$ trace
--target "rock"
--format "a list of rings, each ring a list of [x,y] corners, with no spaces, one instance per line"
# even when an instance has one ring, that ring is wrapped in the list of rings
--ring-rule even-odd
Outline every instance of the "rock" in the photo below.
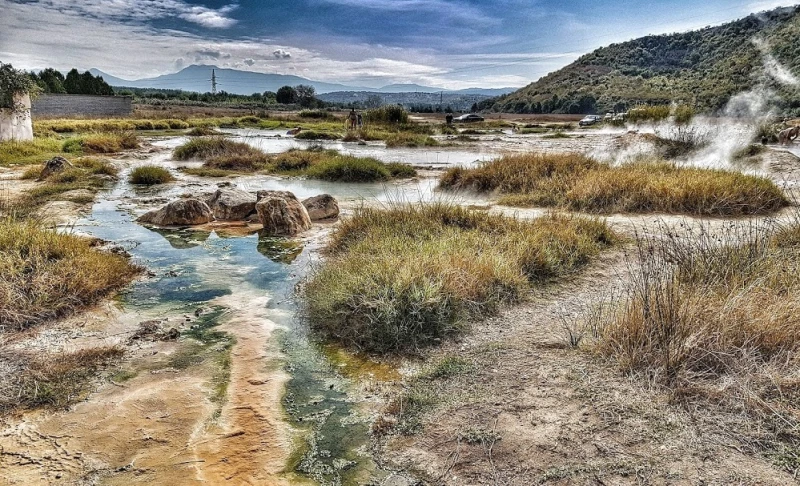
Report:
[[[264,228],[264,233],[268,236],[294,236],[311,228],[311,221],[307,211],[293,193],[285,191],[259,191],[257,195],[258,200],[256,207],[260,220]]]
[[[42,170],[39,177],[40,180],[43,180],[56,173],[62,172],[64,170],[73,166],[69,161],[62,157],[57,156],[45,162]]]
[[[154,210],[144,214],[137,219],[138,222],[147,223],[159,226],[179,226],[196,225],[208,223],[214,219],[213,213],[207,204],[195,198],[186,198],[173,201],[158,210]]]
[[[217,190],[206,202],[213,212],[216,219],[221,220],[243,220],[249,215],[255,212],[256,196],[250,193],[238,189],[225,187]]]
[[[328,194],[323,194],[303,200],[302,203],[308,213],[311,220],[315,221],[338,217],[339,212],[338,204],[335,198]]]

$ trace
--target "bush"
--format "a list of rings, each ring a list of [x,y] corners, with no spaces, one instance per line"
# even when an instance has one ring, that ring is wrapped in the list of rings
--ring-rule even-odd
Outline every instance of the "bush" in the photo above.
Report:
[[[134,149],[139,147],[139,141],[135,134],[131,132],[110,132],[106,133],[95,133],[72,138],[68,139],[63,143],[62,150],[68,153],[98,153],[102,154],[115,153],[128,149]]]
[[[386,138],[386,145],[388,148],[402,146],[409,147],[432,146],[438,146],[441,144],[436,140],[429,136],[404,132],[398,132]]]
[[[0,273],[3,277],[0,281],[0,320],[7,328],[22,329],[68,315],[86,306],[94,304],[112,292],[120,289],[140,272],[141,268],[132,265],[122,256],[94,251],[86,239],[45,229],[35,222],[0,218]]]
[[[294,138],[302,140],[337,140],[341,137],[339,135],[334,133],[324,132],[312,130],[304,130],[296,134]]]
[[[485,192],[495,191],[504,195],[499,203],[517,206],[557,206],[577,210],[598,213],[627,212],[662,212],[720,216],[771,213],[787,205],[788,201],[779,188],[766,178],[729,171],[681,167],[661,161],[645,161],[612,167],[582,155],[572,154],[523,154],[505,156],[474,169],[452,168],[440,178],[440,187],[447,189],[469,189]]]
[[[137,167],[131,171],[129,178],[129,182],[133,184],[152,185],[161,184],[174,181],[175,179],[170,172],[170,171],[162,167],[148,165]]]
[[[705,416],[718,423],[725,419],[706,410],[711,409],[734,416],[724,427],[727,437],[737,438],[748,447],[777,451],[797,444],[800,409],[798,405],[797,357],[800,350],[800,321],[797,310],[800,306],[800,248],[795,237],[800,231],[796,223],[784,228],[777,228],[767,222],[727,226],[713,231],[709,226],[682,236],[664,225],[651,237],[639,236],[637,240],[638,262],[631,266],[632,277],[629,287],[619,300],[608,305],[611,310],[599,324],[599,341],[596,346],[601,353],[614,359],[624,371],[666,388],[675,402],[686,404],[697,416]]]
[[[211,127],[195,127],[188,132],[186,136],[199,137],[205,136],[220,135],[217,131]]]
[[[521,300],[531,282],[540,282],[574,271],[614,241],[615,237],[604,223],[594,220],[551,215],[532,221],[493,216],[446,204],[420,204],[386,209],[362,208],[351,218],[343,221],[328,246],[329,258],[312,276],[305,289],[308,315],[312,326],[349,346],[376,352],[413,351],[461,330],[468,320],[483,318],[496,312],[501,305]]]
[[[262,152],[244,143],[232,141],[220,136],[204,137],[191,140],[176,148],[173,152],[173,157],[177,160],[182,160],[199,159],[204,160],[216,157],[223,157],[237,155],[249,156],[262,155]]]
[[[393,178],[409,178],[417,176],[417,171],[411,165],[400,163],[394,162],[392,163],[386,163],[385,166]]]
[[[391,173],[383,163],[373,158],[362,158],[340,155],[333,158],[321,161],[309,167],[306,172],[309,177],[330,181],[347,182],[365,182],[384,181],[391,178]]]
[[[409,119],[408,114],[402,106],[398,105],[385,105],[379,108],[367,110],[363,115],[364,121],[368,123],[406,124],[407,124]]]

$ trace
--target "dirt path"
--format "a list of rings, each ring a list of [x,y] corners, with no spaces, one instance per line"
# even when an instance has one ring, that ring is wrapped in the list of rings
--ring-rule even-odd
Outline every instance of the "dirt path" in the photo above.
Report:
[[[425,360],[430,363],[451,355],[469,360],[474,368],[468,373],[434,384],[435,397],[444,397],[423,420],[422,432],[418,436],[396,437],[381,444],[382,457],[392,465],[414,471],[434,485],[629,484],[789,484],[793,478],[773,467],[766,458],[740,451],[723,426],[670,404],[667,395],[643,382],[626,378],[594,355],[568,347],[564,325],[570,325],[598,299],[622,285],[627,275],[627,257],[623,251],[609,253],[574,279],[543,291],[536,291],[530,303],[507,310],[497,317],[475,325],[470,335],[439,350]]]

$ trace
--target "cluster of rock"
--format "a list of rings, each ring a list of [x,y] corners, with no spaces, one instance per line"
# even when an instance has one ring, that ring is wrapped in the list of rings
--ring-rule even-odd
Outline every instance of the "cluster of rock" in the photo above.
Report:
[[[311,221],[330,219],[337,217],[339,213],[338,203],[332,196],[325,194],[306,199],[301,203],[293,193],[286,191],[259,191],[255,194],[231,187],[221,187],[216,192],[196,197],[186,197],[173,201],[162,207],[144,214],[138,218],[139,222],[162,226],[191,226],[205,224],[214,221],[244,221],[261,223],[265,232],[269,235],[278,236],[295,236],[311,228]]]

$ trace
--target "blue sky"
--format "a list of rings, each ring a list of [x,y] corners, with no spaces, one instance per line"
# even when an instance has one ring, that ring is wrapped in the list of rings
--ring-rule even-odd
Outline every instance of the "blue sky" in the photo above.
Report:
[[[598,47],[646,35],[682,31],[730,21],[758,11],[796,3],[791,0],[674,0],[646,1],[600,0],[492,0],[280,0],[0,0],[0,60],[28,70],[46,67],[87,69],[94,67],[119,77],[134,79],[173,72],[189,64],[213,64],[222,67],[302,76],[310,79],[374,87],[395,83],[416,83],[447,88],[522,86]]]

